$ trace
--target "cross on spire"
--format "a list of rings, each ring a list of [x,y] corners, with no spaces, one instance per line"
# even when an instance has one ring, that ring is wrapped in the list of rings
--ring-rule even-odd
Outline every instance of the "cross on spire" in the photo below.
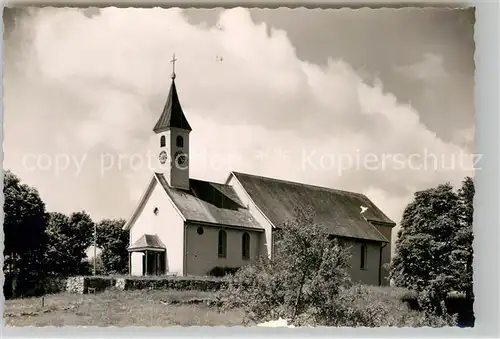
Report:
[[[176,76],[175,71],[175,62],[178,60],[175,58],[175,54],[174,52],[172,60],[169,62],[172,62],[173,70],[172,75],[172,79],[175,79]]]

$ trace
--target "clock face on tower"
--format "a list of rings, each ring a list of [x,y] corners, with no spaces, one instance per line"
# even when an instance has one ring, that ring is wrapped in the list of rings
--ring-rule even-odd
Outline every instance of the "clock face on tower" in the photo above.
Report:
[[[162,151],[160,152],[158,157],[161,164],[165,164],[167,160],[168,157],[166,151]]]
[[[175,154],[175,158],[178,164],[179,165],[183,165],[185,164],[187,159],[186,155],[182,152],[181,151],[177,151]]]

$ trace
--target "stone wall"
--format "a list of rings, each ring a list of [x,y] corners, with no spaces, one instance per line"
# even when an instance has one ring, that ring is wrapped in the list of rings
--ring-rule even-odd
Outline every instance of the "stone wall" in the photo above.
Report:
[[[84,294],[85,291],[84,286],[84,277],[69,277],[68,279],[67,277],[66,291],[70,293]]]

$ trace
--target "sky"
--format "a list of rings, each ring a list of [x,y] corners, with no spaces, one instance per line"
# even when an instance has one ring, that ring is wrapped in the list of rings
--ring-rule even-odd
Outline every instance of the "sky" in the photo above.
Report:
[[[153,127],[161,112],[171,83],[172,55],[176,55],[176,84],[181,104],[193,130],[190,136],[190,176],[223,183],[231,170],[364,193],[397,224],[415,192],[449,182],[456,186],[468,175],[472,176],[474,145],[474,11],[442,9],[315,10],[299,9],[260,10],[243,8],[206,10],[110,8],[101,9],[41,8],[8,11],[5,16],[4,110],[4,168],[12,170],[24,182],[37,188],[49,211],[71,212],[85,210],[96,220],[104,218],[126,218],[131,214],[151,175],[146,161]]]

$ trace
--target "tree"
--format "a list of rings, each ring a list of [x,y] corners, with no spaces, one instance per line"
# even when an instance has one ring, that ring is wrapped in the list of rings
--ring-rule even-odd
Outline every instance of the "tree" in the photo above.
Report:
[[[455,291],[468,293],[472,288],[472,215],[473,211],[472,202],[474,191],[472,179],[466,178],[457,194],[449,183],[430,189],[415,193],[415,200],[408,205],[404,211],[400,229],[396,243],[396,252],[391,264],[390,277],[396,285],[418,291],[422,297],[421,301],[429,312],[438,315],[444,315],[445,310],[443,304],[449,292]]]
[[[458,265],[457,270],[463,274],[459,275],[458,283],[459,282],[458,290],[464,291],[468,300],[474,299],[473,288],[473,230],[472,226],[473,222],[473,215],[474,211],[473,202],[475,191],[474,183],[471,177],[466,177],[462,183],[462,185],[458,192],[459,203],[461,222],[459,225],[456,235],[456,243],[457,247],[453,254],[455,263]]]
[[[122,228],[126,221],[122,219],[117,220],[109,219],[105,219],[97,224],[97,245],[102,251],[99,259],[102,261],[102,269],[104,274],[113,274],[128,273],[128,253],[127,248],[129,244],[129,232],[123,230]]]
[[[34,188],[21,183],[20,179],[10,171],[6,171],[4,178],[4,233],[5,237],[4,246],[4,270],[6,277],[12,281],[12,293],[14,297],[18,292],[23,293],[23,291],[16,288],[17,283],[23,281],[27,281],[43,273],[43,263],[42,256],[46,243],[45,230],[47,219],[44,203],[40,197],[38,191]]]
[[[97,253],[96,258],[95,264],[96,268],[96,275],[105,275],[106,273],[106,271],[103,265],[103,263],[101,253]],[[94,265],[94,258],[92,257],[88,257],[87,259],[87,263],[88,267],[93,269]]]
[[[47,229],[47,234],[49,241],[49,245],[47,251],[48,264],[51,274],[63,276],[80,275],[88,274],[89,267],[85,260],[86,256],[86,251],[93,241],[93,222],[90,217],[85,211],[73,213],[69,216],[56,212],[50,213],[49,221]]]
[[[220,298],[223,309],[237,307],[242,308],[245,312],[248,321],[260,321],[273,320],[279,317],[290,319],[294,323],[299,324],[304,322],[332,326],[338,325],[344,315],[345,305],[340,305],[339,296],[342,290],[350,286],[351,282],[347,270],[350,256],[347,250],[338,244],[337,240],[330,240],[326,229],[314,223],[314,219],[311,210],[297,210],[297,218],[284,224],[279,232],[274,259],[262,258],[255,264],[251,264],[243,267],[235,274],[234,279],[228,288],[221,293]]]
[[[444,293],[451,288],[450,267],[450,254],[453,249],[453,234],[459,221],[458,198],[450,184],[445,184],[434,188],[415,193],[415,200],[407,206],[404,211],[400,229],[396,243],[396,252],[392,263],[391,276],[397,286],[405,287],[421,291],[433,280],[442,280],[442,288]]]

